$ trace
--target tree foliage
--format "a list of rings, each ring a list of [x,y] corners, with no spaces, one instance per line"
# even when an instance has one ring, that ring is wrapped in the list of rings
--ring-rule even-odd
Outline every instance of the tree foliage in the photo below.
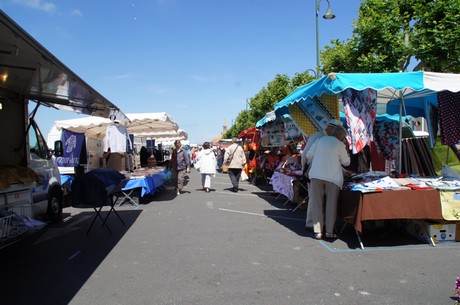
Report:
[[[306,72],[300,73],[296,73],[291,80],[288,75],[276,75],[274,80],[270,81],[267,86],[261,89],[249,102],[250,110],[244,110],[239,113],[235,121],[235,124],[229,128],[223,136],[225,138],[229,138],[236,137],[240,132],[253,126],[269,112],[273,110],[275,104],[280,101],[298,87],[314,80],[315,78]]]
[[[460,47],[458,43],[460,36],[460,30],[457,23],[460,18],[460,0],[363,0],[359,10],[359,19],[354,22],[354,30],[351,38],[346,41],[335,40],[331,41],[332,46],[326,47],[324,51],[320,52],[323,65],[323,73],[334,72],[389,72],[406,71],[414,59],[419,62],[415,69],[426,69],[439,72],[460,72]]]

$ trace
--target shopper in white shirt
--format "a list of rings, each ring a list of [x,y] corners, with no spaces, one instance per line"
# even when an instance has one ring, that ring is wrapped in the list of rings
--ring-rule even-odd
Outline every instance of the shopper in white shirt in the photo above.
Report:
[[[301,163],[303,171],[305,176],[308,177],[308,172],[311,165],[307,161],[306,155],[310,147],[319,139],[324,136],[330,136],[337,125],[338,126],[343,126],[343,123],[339,120],[335,119],[331,119],[328,123],[325,129],[320,130],[308,137],[308,139],[304,148],[301,155]],[[313,224],[311,214],[311,205],[307,205],[306,221],[305,225],[308,230],[312,230]],[[310,183],[307,183],[307,189],[311,188],[310,187]]]
[[[339,193],[343,185],[343,175],[342,166],[348,166],[350,163],[350,157],[346,145],[346,131],[344,127],[340,126],[336,126],[331,136],[324,136],[317,140],[308,151],[306,157],[308,163],[312,163],[309,173],[309,177],[311,181],[309,191],[309,205],[311,205],[311,211],[313,223],[313,228],[316,240],[323,238],[323,227],[325,227],[325,237],[328,239],[335,239],[334,230],[337,214],[337,206]],[[326,197],[325,218],[323,214],[323,197]]]

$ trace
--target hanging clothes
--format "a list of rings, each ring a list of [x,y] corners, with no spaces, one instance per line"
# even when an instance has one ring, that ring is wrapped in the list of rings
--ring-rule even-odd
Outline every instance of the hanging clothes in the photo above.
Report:
[[[377,100],[377,91],[373,89],[367,89],[360,91],[350,88],[345,90],[341,93],[342,101],[347,120],[347,124],[351,129],[349,130],[351,139],[352,153],[355,154],[360,151],[373,140],[373,127],[376,116]]]
[[[438,105],[440,128],[442,144],[449,145],[454,145],[460,141],[460,115],[459,117],[460,109],[460,92],[455,93],[447,91],[438,92]]]
[[[127,152],[129,147],[131,150],[132,144],[126,127],[120,124],[115,123],[108,126],[106,131],[106,135],[104,139],[104,151],[106,152],[110,151],[112,153],[121,153],[123,154]]]

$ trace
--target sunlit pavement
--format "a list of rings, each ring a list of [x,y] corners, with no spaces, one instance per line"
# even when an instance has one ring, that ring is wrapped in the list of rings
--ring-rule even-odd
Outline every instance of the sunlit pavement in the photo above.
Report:
[[[295,205],[270,192],[267,185],[253,185],[241,181],[239,192],[233,193],[228,175],[219,173],[212,180],[211,193],[201,190],[201,176],[193,169],[183,194],[176,195],[172,186],[160,190],[148,204],[142,204],[138,207],[127,204],[116,208],[127,227],[111,214],[108,221],[112,234],[97,221],[89,236],[85,234],[95,213],[91,210],[65,208],[65,222],[47,228],[1,251],[2,265],[2,282],[0,290],[4,304],[235,304],[454,304],[450,298],[455,280],[459,275],[460,250],[456,243],[434,247],[416,241],[398,242],[398,236],[391,239],[364,239],[366,249],[361,251],[350,227],[342,237],[332,242],[319,241],[309,237],[305,229],[305,210],[292,211]]]

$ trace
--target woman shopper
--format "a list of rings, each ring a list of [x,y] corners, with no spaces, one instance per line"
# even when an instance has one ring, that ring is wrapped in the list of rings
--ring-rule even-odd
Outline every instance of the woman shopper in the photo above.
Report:
[[[211,182],[211,175],[215,175],[217,163],[215,154],[211,148],[210,142],[204,142],[202,146],[202,150],[197,154],[196,159],[195,167],[199,170],[201,174],[201,178],[202,186],[203,190],[208,193],[210,192]]]
[[[238,141],[237,137],[232,139],[232,144],[225,150],[224,161],[225,164],[228,164],[228,172],[231,182],[233,186],[232,191],[237,193],[239,189],[239,183],[241,175],[242,170],[246,163],[246,157],[244,151],[242,147],[238,145]]]
[[[345,137],[347,133],[344,127],[340,126],[336,126],[332,132],[331,136],[324,136],[317,140],[311,147],[306,154],[307,162],[312,164],[308,175],[311,180],[309,190],[309,205],[311,205],[311,211],[313,223],[313,229],[316,239],[321,239],[323,236],[323,225],[325,228],[325,239],[335,239],[334,228],[337,215],[337,207],[340,189],[342,189],[343,183],[343,175],[342,166],[348,166],[350,163],[350,157],[347,150]],[[326,197],[325,210],[325,217],[323,214],[323,197]]]

